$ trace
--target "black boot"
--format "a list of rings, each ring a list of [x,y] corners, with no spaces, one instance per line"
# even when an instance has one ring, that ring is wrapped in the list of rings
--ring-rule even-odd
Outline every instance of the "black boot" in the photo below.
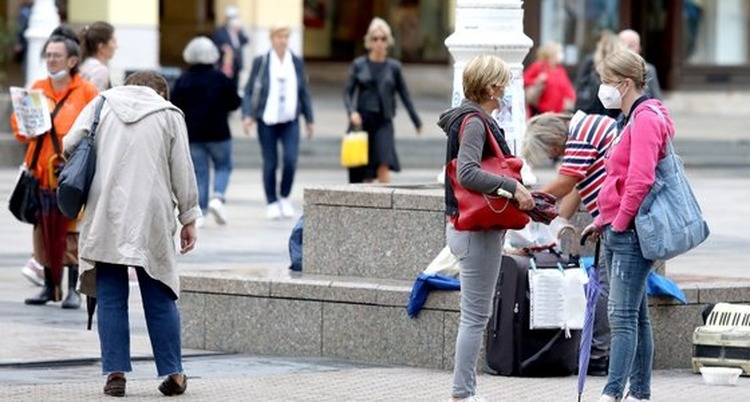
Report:
[[[78,277],[78,265],[69,265],[68,268],[68,293],[62,304],[62,308],[67,309],[76,309],[80,308],[81,303],[81,299],[79,294],[76,288]]]
[[[51,271],[49,267],[44,267],[44,284],[42,289],[39,294],[35,297],[26,299],[24,304],[31,305],[43,305],[50,301],[53,301],[54,297],[54,285]]]

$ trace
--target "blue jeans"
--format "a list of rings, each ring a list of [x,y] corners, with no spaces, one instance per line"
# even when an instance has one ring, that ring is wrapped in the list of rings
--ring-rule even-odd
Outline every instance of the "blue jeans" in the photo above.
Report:
[[[483,336],[492,311],[493,299],[500,269],[505,231],[457,231],[448,223],[446,231],[446,238],[450,250],[459,259],[461,289],[460,318],[455,350],[454,373],[452,396],[456,398],[466,398],[476,394],[476,367]]]
[[[652,267],[653,261],[645,259],[641,252],[636,231],[631,229],[624,232],[615,232],[608,225],[604,231],[605,258],[610,281],[608,313],[611,330],[611,345],[609,371],[606,385],[603,393],[618,398],[622,397],[626,383],[630,381],[630,395],[639,399],[650,399],[650,388],[653,359],[653,337],[648,308],[648,300],[646,292],[647,279]]]
[[[263,179],[265,194],[269,205],[278,200],[279,196],[283,198],[288,197],[291,191],[297,164],[300,138],[299,127],[299,119],[290,122],[271,125],[267,125],[260,120],[258,122],[258,133],[263,159]],[[276,184],[276,172],[278,164],[278,145],[280,141],[283,149],[283,165],[280,188],[277,193]]]
[[[132,372],[131,364],[128,308],[129,286],[127,266],[96,262],[97,326],[100,339],[102,366],[103,374],[115,372]],[[136,268],[148,332],[157,369],[158,375],[163,376],[182,373],[180,326],[180,318],[176,303],[176,296],[165,284],[150,277],[143,268]]]
[[[232,139],[222,141],[190,143],[190,151],[197,182],[199,194],[199,205],[204,214],[208,210],[210,174],[210,165],[212,162],[214,169],[214,182],[213,197],[219,198],[224,200],[233,166],[232,151]]]

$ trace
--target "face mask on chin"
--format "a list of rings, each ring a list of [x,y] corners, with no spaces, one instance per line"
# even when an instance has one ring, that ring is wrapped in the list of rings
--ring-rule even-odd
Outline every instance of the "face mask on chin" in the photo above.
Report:
[[[622,104],[622,96],[619,92],[616,87],[611,85],[605,84],[601,84],[598,93],[598,97],[605,109],[619,109]]]
[[[53,73],[48,71],[48,76],[54,81],[59,81],[63,79],[68,76],[68,72],[65,68],[61,70]]]

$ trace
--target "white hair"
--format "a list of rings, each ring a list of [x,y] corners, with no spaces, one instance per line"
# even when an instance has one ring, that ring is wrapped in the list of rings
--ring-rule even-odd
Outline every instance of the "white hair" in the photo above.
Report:
[[[214,64],[220,59],[219,51],[213,42],[208,38],[204,36],[198,36],[190,41],[183,51],[183,57],[184,61],[191,65],[200,64]]]

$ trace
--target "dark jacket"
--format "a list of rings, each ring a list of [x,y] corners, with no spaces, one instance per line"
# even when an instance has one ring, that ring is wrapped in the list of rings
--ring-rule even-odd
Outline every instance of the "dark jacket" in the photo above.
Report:
[[[242,117],[251,117],[257,120],[261,119],[264,112],[269,91],[270,83],[269,66],[269,62],[270,51],[265,54],[256,57],[253,61],[251,74],[246,85],[242,105]],[[303,62],[300,58],[293,54],[291,54],[297,77],[298,95],[298,103],[296,115],[302,114],[305,118],[307,124],[311,124],[314,122],[311,99],[307,78]],[[256,78],[260,80],[260,93],[256,109],[251,111],[251,104]],[[261,74],[259,78],[257,74]]]
[[[192,65],[176,81],[171,94],[171,102],[184,112],[190,142],[207,142],[222,141],[231,138],[231,134],[228,123],[228,113],[240,106],[241,100],[230,79],[210,65]]]
[[[479,169],[481,160],[493,153],[491,147],[487,146],[486,128],[488,124],[491,131],[504,155],[512,155],[505,139],[503,130],[476,104],[465,99],[461,105],[443,112],[438,119],[438,126],[447,134],[446,159],[446,164],[459,157],[460,144],[459,139],[459,132],[464,118],[470,114],[474,114],[482,122],[482,126],[472,124],[473,117],[466,122],[465,131],[474,130],[479,134],[473,137],[478,141],[471,145],[477,149],[481,146],[481,159],[464,161],[463,167],[459,162],[458,178],[464,187],[477,191],[487,193],[494,193],[500,187],[514,195],[516,188],[516,181],[502,176],[498,176]],[[455,216],[458,211],[458,206],[450,180],[446,172],[445,183],[445,197],[446,215]],[[468,140],[462,136],[461,140],[465,145]],[[469,154],[462,151],[463,156]]]
[[[344,93],[344,102],[348,115],[354,112],[381,112],[384,119],[391,119],[395,116],[396,106],[395,94],[398,93],[404,104],[415,127],[420,128],[422,124],[413,104],[401,72],[401,66],[399,62],[390,58],[386,60],[386,67],[380,81],[376,81],[367,65],[367,56],[360,56],[353,61]],[[355,102],[355,92],[357,97]]]
[[[234,55],[233,60],[233,72],[236,78],[244,66],[243,54],[242,49],[249,41],[246,35],[241,31],[238,33],[239,47],[235,47],[232,42],[226,26],[223,26],[216,29],[213,36],[213,41],[221,53],[221,49],[223,45],[228,45],[232,47]],[[220,57],[219,63],[221,63],[221,59]]]

